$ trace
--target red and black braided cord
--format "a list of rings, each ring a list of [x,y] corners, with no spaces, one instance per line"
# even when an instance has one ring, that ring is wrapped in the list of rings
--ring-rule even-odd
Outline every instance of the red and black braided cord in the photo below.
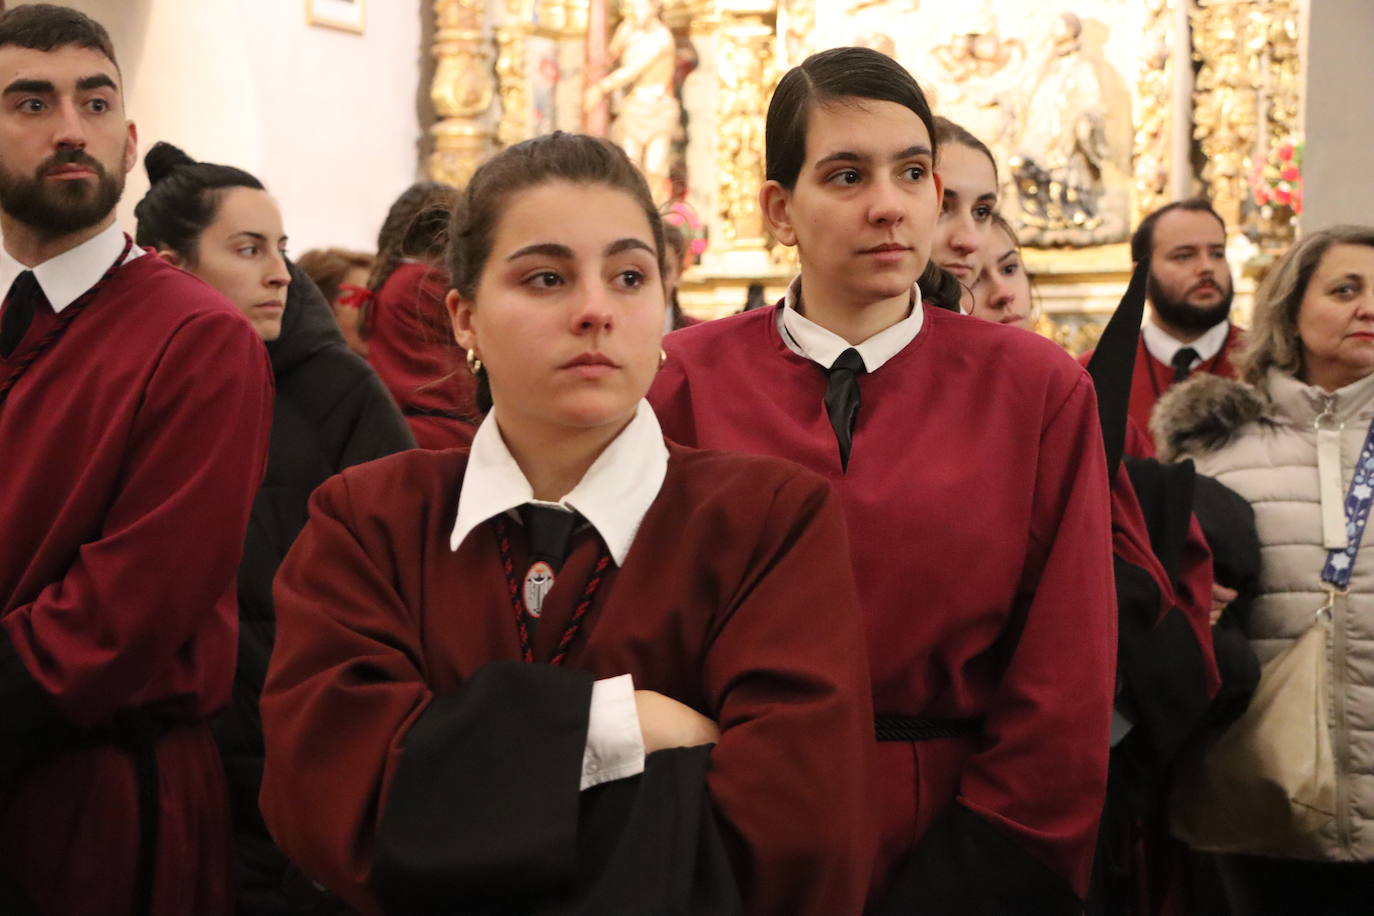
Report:
[[[520,644],[522,661],[529,663],[535,662],[533,647],[525,621],[526,612],[513,566],[508,528],[504,518],[499,516],[494,519],[500,552]],[[582,597],[576,607],[549,663],[553,666],[561,666],[565,660],[569,649],[575,639],[599,589],[603,582],[612,557],[604,546],[583,591]]]

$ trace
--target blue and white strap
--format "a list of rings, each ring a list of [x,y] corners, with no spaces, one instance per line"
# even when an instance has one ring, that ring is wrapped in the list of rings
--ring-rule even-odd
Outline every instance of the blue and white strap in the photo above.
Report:
[[[1374,422],[1372,422],[1360,452],[1344,502],[1345,527],[1342,538],[1335,544],[1327,537],[1328,557],[1322,573],[1322,581],[1339,591],[1347,588],[1352,574],[1356,557],[1374,501]],[[1322,453],[1322,438],[1339,437],[1339,428],[1324,427],[1322,421],[1330,414],[1329,410],[1318,417],[1316,423],[1319,453],[1319,476],[1325,479],[1329,476],[1324,466],[1330,463]],[[1329,496],[1323,491],[1324,515]],[[1339,452],[1337,452],[1335,473],[1339,474]]]

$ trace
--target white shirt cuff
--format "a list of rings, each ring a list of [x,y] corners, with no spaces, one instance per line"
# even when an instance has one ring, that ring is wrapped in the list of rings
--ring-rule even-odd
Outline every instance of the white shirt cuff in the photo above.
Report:
[[[584,790],[600,784],[640,774],[644,769],[645,750],[635,702],[632,675],[624,675],[595,681],[593,685],[580,788]]]

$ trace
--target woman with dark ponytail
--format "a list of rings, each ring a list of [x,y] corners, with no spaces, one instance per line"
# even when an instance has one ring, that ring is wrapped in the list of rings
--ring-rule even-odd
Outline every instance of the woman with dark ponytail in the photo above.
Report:
[[[261,705],[268,749],[261,802],[274,836],[301,867],[365,914],[433,913],[586,916],[683,913],[729,916],[852,916],[862,909],[871,859],[863,791],[870,719],[860,620],[843,554],[843,521],[824,481],[788,462],[684,448],[665,440],[644,396],[660,363],[665,303],[663,229],[645,179],[621,150],[603,139],[554,133],[511,146],[476,170],[450,226],[445,305],[493,403],[469,449],[415,450],[345,472],[322,486],[311,499],[309,523],[278,576],[279,640]]]
[[[931,307],[947,291],[926,288],[942,197],[943,144],[921,88],[895,60],[866,48],[839,48],[814,55],[782,77],[766,119],[766,180],[759,207],[775,238],[798,249],[801,270],[782,304],[676,332],[664,340],[668,358],[649,395],[669,438],[695,446],[785,457],[826,476],[847,508],[852,564],[868,628],[876,733],[872,830],[880,851],[869,894],[874,913],[1065,914],[1081,912],[1105,786],[1115,657],[1109,500],[1104,453],[1091,380],[1061,349],[1042,338]]]
[[[328,304],[313,283],[285,257],[286,236],[278,206],[252,174],[230,166],[196,162],[175,146],[158,142],[144,159],[152,187],[136,208],[138,243],[156,250],[158,256],[207,282],[242,310],[267,345],[275,379],[274,413],[266,478],[254,502],[237,583],[240,613],[239,649],[232,704],[214,724],[226,770],[240,864],[239,913],[290,914],[287,863],[266,832],[257,807],[263,751],[258,702],[274,640],[275,616],[270,587],[277,568],[303,525],[307,497],[323,480],[347,467],[415,446],[403,419],[374,372],[346,346]]]
[[[376,263],[369,283],[370,295],[362,320],[363,336],[367,342],[369,361],[399,405],[421,448],[445,448],[470,444],[480,412],[475,409],[473,382],[465,367],[466,352],[456,344],[442,301],[449,284],[442,262],[450,216],[459,199],[456,188],[430,180],[413,184],[395,200],[378,235]]]

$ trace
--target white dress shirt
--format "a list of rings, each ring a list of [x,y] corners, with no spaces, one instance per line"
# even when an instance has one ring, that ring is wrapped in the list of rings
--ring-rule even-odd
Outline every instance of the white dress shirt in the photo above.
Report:
[[[817,363],[828,370],[845,350],[852,348],[858,351],[863,360],[866,372],[874,372],[914,340],[923,327],[924,313],[919,286],[913,286],[911,311],[907,317],[854,346],[834,333],[805,317],[798,309],[802,294],[801,277],[797,276],[789,285],[784,298],[784,308],[779,311],[778,328],[782,339],[793,352]]]
[[[1230,321],[1223,321],[1212,327],[1196,340],[1190,343],[1179,342],[1152,321],[1148,321],[1142,328],[1142,335],[1147,351],[1153,357],[1166,366],[1172,366],[1172,360],[1179,350],[1189,346],[1197,352],[1198,356],[1189,366],[1190,370],[1216,356],[1224,346],[1231,328]]]
[[[631,422],[604,450],[573,490],[555,503],[536,501],[531,487],[503,440],[493,407],[474,435],[450,543],[455,552],[471,533],[485,521],[531,502],[578,512],[599,534],[617,566],[622,565],[645,514],[659,493],[666,474],[668,454],[657,418],[647,402],[641,399]],[[645,751],[634,698],[632,675],[627,674],[594,682],[581,783],[583,789],[643,772]]]
[[[81,244],[32,268],[27,267],[12,257],[4,247],[0,245],[0,291],[7,295],[15,280],[23,271],[32,269],[36,280],[54,312],[59,314],[101,279],[124,248],[125,235],[117,225],[113,224]],[[144,250],[133,245],[123,263],[127,263],[145,254]]]

